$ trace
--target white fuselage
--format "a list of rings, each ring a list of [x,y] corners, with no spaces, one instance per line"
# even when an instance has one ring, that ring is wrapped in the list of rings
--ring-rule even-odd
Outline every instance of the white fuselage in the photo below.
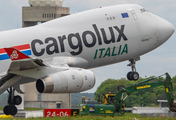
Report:
[[[60,56],[65,57],[76,57],[81,58],[87,61],[87,65],[83,68],[92,68],[116,63],[135,58],[140,56],[156,48],[165,42],[172,35],[174,31],[174,27],[170,23],[163,19],[149,12],[144,11],[143,7],[136,5],[118,5],[116,6],[100,8],[78,13],[54,20],[32,27],[2,32],[0,32],[0,37],[1,41],[0,48],[24,45],[29,43],[31,51],[31,57],[36,58],[44,59],[56,57]],[[1,68],[0,73],[5,72],[8,70],[11,61],[10,59],[6,59],[0,61]]]

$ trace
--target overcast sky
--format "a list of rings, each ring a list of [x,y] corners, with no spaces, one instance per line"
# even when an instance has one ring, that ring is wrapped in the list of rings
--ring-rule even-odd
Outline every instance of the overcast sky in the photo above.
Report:
[[[70,13],[80,12],[83,11],[100,7],[113,5],[120,4],[127,4],[131,3],[134,4],[138,4],[144,7],[149,11],[167,20],[173,24],[176,28],[176,1],[174,0],[64,0],[64,2],[63,6],[66,7],[70,7]],[[136,66],[140,76],[144,78],[145,76],[149,77],[154,75],[157,76],[167,72],[172,76],[176,76],[176,46],[175,48],[176,42],[176,34],[174,33],[173,35],[168,41],[158,48],[151,52],[142,56],[141,55],[141,60],[137,62]],[[8,30],[12,29],[21,28],[22,24],[22,6],[29,6],[28,1],[29,0],[0,0],[0,31]],[[132,69],[129,67],[127,67],[128,61],[124,62],[108,66],[94,69],[92,69],[96,76],[96,84],[94,88],[85,92],[95,92],[97,88],[101,83],[103,81],[109,78],[118,79],[122,78],[126,78],[126,74]]]

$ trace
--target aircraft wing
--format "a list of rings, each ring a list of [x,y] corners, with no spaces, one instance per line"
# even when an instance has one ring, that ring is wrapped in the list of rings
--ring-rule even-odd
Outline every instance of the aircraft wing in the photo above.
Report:
[[[61,71],[68,70],[68,68],[58,67],[51,66],[46,64],[40,59],[33,59],[16,49],[14,48],[5,48],[5,50],[9,56],[12,61],[12,62],[9,68],[8,73],[13,74],[19,75],[23,76],[37,79],[45,77],[48,73],[49,74]]]
[[[16,83],[23,77],[27,77],[37,79],[41,78],[46,77],[46,75],[61,71],[68,70],[68,68],[62,67],[56,67],[45,64],[41,59],[34,59],[24,54],[18,50],[12,47],[10,48],[4,48],[4,49],[7,53],[12,61],[7,73],[1,77],[0,82],[0,94],[1,94]],[[22,93],[22,91],[18,90],[18,92]],[[18,89],[17,87],[16,89]]]

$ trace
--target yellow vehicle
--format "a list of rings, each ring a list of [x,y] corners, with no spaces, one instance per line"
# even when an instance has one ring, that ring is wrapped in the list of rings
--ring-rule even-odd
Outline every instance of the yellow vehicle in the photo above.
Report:
[[[114,101],[113,100],[116,95],[117,94],[111,94],[111,93],[110,91],[108,95],[107,93],[104,97],[103,95],[103,104],[107,104],[108,102],[108,101],[112,102],[116,102]]]
[[[116,94],[111,94],[111,92],[108,93],[110,94],[107,94],[103,95],[103,99],[102,104],[106,104],[111,103],[112,104],[116,102],[115,98],[116,96]],[[125,110],[125,103],[124,101],[121,109],[124,110]]]
[[[11,115],[7,115],[3,114],[5,115],[0,115],[0,118],[13,118],[13,116]]]

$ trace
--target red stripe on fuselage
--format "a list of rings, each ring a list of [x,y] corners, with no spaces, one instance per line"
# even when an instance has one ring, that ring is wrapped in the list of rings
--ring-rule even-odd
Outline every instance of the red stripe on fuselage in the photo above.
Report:
[[[18,50],[21,50],[30,49],[30,45],[29,44],[25,44],[23,45],[14,46],[12,47]],[[5,48],[1,48],[0,50],[0,54],[6,53],[7,52],[3,49]]]

